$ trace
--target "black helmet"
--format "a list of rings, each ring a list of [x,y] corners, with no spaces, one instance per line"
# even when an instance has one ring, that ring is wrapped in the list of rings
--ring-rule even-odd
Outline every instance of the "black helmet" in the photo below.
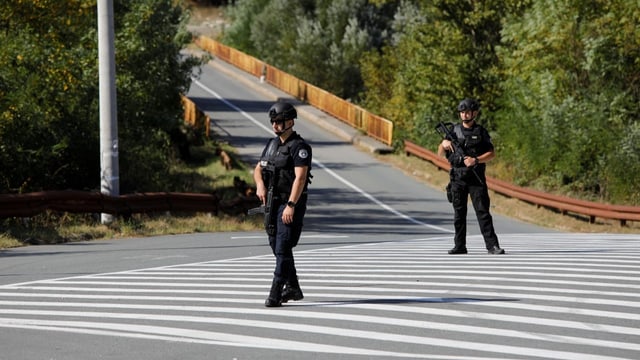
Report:
[[[475,100],[470,98],[466,98],[460,102],[457,108],[458,112],[469,111],[467,110],[476,111],[480,109],[480,104]]]
[[[269,116],[271,123],[283,121],[297,118],[297,112],[295,108],[290,103],[286,102],[277,102],[270,108],[269,112]]]

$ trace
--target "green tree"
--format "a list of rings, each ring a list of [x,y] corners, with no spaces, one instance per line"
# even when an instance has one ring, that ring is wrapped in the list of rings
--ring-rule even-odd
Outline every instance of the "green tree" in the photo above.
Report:
[[[386,30],[395,10],[397,1],[379,6],[372,4],[365,0],[340,0],[336,1],[320,0],[297,1],[291,0],[246,0],[237,2],[229,11],[232,17],[232,24],[225,33],[222,40],[225,44],[236,47],[282,70],[344,98],[358,99],[363,91],[363,84],[359,63],[363,53],[376,46],[380,46],[389,34]]]
[[[497,168],[503,178],[547,190],[556,189],[565,193],[587,194],[595,199],[639,204],[640,173],[632,161],[639,153],[637,120],[640,95],[640,10],[637,0],[400,0],[358,0],[354,1],[308,0],[300,2],[281,0],[246,0],[237,2],[236,8],[246,12],[240,17],[246,49],[282,69],[338,95],[351,98],[368,109],[394,122],[394,145],[400,149],[405,138],[434,149],[438,141],[434,126],[437,121],[456,121],[455,106],[462,97],[476,97],[482,104],[481,123],[490,129],[498,151]]]
[[[225,13],[230,22],[230,26],[225,29],[222,40],[227,45],[233,47],[253,56],[258,56],[258,52],[251,38],[252,26],[255,20],[260,18],[263,10],[271,0],[236,0],[233,5],[225,8]]]
[[[91,161],[84,156],[89,152],[97,155],[98,145],[90,139],[96,139],[97,129],[90,120],[95,111],[94,99],[97,94],[94,87],[89,84],[94,80],[87,77],[88,58],[95,53],[94,41],[85,31],[94,22],[91,18],[93,9],[79,1],[58,2],[54,1],[4,1],[0,6],[0,67],[0,191],[23,191],[45,188],[85,188],[86,177],[79,174],[80,169],[90,171],[99,176],[96,160]]]
[[[505,13],[514,7],[511,1],[440,0],[436,1],[404,2],[397,13],[393,40],[381,54],[371,52],[364,60],[364,80],[367,91],[365,102],[369,108],[394,121],[396,131],[396,144],[400,147],[400,141],[407,138],[431,148],[437,143],[434,125],[439,121],[455,121],[454,115],[456,103],[464,97],[474,97],[480,100],[485,114],[490,115],[494,108],[495,98],[499,95],[497,69],[499,62],[495,50],[500,41],[501,20]],[[491,116],[485,116],[482,123],[492,129]],[[380,83],[379,78],[388,79],[386,83]],[[392,96],[380,96],[390,92]]]
[[[341,0],[326,2],[316,9],[314,16],[304,18],[297,32],[297,38],[291,52],[292,65],[291,72],[297,76],[313,84],[328,90],[343,98],[355,98],[362,90],[362,82],[358,62],[362,52],[370,48],[370,40],[368,34],[361,24],[358,18],[358,12],[366,5],[366,1],[362,0],[354,1]]]
[[[297,35],[297,21],[304,18],[302,5],[299,1],[285,0],[270,0],[266,5],[260,14],[251,25],[251,33],[250,38],[252,45],[256,50],[256,56],[266,62],[286,72],[291,72],[290,68],[292,65],[291,57],[294,52],[294,48]]]
[[[99,185],[99,135],[96,2],[75,0],[61,2],[52,0],[28,1],[8,0],[0,3],[0,100],[0,192],[31,191],[45,189],[96,189]],[[117,83],[121,178],[121,192],[140,190],[151,191],[168,186],[166,172],[172,156],[167,133],[178,124],[182,114],[179,94],[189,86],[192,69],[199,62],[193,57],[180,58],[179,51],[190,39],[184,31],[184,18],[180,7],[172,0],[115,1]]]
[[[171,0],[137,0],[135,1],[119,1],[115,9],[116,17],[116,50],[118,101],[118,110],[121,164],[120,168],[121,188],[127,191],[159,191],[169,189],[172,185],[169,177],[172,161],[176,161],[169,134],[176,133],[182,122],[183,113],[180,95],[186,93],[191,82],[190,76],[199,61],[192,57],[181,57],[180,50],[191,41],[191,35],[185,31],[186,17],[181,7]]]
[[[638,116],[640,61],[639,51],[640,35],[637,31],[640,13],[637,1],[555,1],[539,0],[525,14],[508,18],[503,33],[503,47],[498,51],[504,63],[503,95],[500,100],[501,109],[497,114],[500,132],[504,140],[501,151],[508,162],[513,179],[520,183],[550,189],[589,194],[596,199],[639,202],[639,198],[628,198],[630,192],[622,189],[638,188],[640,173],[630,173],[627,160],[632,159],[638,148],[631,145],[637,136],[636,124]]]

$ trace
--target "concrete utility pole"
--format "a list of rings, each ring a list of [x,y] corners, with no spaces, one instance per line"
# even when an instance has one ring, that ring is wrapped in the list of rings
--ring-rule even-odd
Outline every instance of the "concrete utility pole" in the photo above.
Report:
[[[113,0],[98,0],[97,5],[98,26],[99,86],[100,123],[101,191],[104,195],[119,196],[119,160],[117,118],[117,109],[115,75],[115,42]],[[100,218],[103,224],[112,222],[114,217],[110,214],[103,213]]]

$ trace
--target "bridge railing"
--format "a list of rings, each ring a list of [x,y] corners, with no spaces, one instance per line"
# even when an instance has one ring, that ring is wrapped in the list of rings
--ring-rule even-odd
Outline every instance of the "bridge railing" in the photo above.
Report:
[[[393,138],[393,123],[364,109],[318,87],[295,77],[264,62],[230,47],[226,46],[215,40],[204,36],[200,36],[194,40],[198,46],[220,59],[257,77],[263,77],[268,83],[285,92],[327,113],[357,129],[364,131],[369,136],[391,146]]]
[[[186,96],[182,96],[182,103],[184,111],[184,119],[185,123],[189,124],[194,128],[199,131],[203,131],[207,138],[210,136],[210,118],[204,112],[197,108],[196,104]]]

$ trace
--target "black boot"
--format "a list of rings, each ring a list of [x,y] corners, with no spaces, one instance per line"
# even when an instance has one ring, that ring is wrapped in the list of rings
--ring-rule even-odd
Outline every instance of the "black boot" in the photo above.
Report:
[[[275,279],[274,279],[272,283],[271,289],[268,297],[265,301],[265,307],[277,307],[281,306],[282,302],[282,294],[284,283]]]
[[[282,293],[282,302],[285,303],[291,300],[297,301],[303,299],[304,297],[299,285],[297,277],[294,277],[288,281]]]

